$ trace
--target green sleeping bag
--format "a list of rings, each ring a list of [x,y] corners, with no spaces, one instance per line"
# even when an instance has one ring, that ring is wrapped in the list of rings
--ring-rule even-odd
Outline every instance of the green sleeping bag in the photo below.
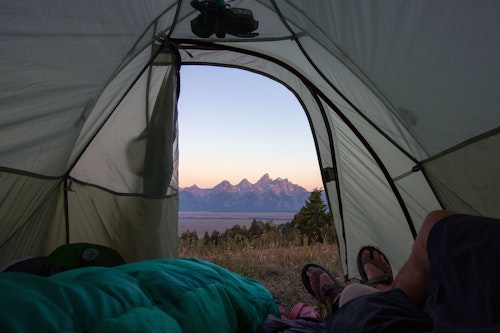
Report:
[[[63,272],[47,277],[24,273],[12,272],[0,273],[0,332],[209,332],[256,332],[267,314],[280,315],[271,293],[259,283],[211,263],[197,259],[163,259],[144,261],[112,267],[86,267]]]

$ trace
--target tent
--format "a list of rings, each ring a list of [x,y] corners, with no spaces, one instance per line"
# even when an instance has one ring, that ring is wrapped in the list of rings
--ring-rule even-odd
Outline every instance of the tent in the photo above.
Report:
[[[176,256],[178,200],[178,147],[177,98],[181,87],[180,66],[197,65],[229,66],[258,73],[280,82],[293,92],[303,107],[313,135],[324,186],[337,229],[342,266],[347,277],[356,276],[355,254],[361,245],[374,244],[382,247],[397,270],[404,260],[427,211],[446,207],[466,213],[500,217],[500,61],[500,2],[483,0],[337,1],[262,0],[218,1],[129,0],[101,1],[2,0],[0,6],[0,266],[20,256],[48,254],[61,244],[80,242],[98,243],[116,249],[127,261]]]

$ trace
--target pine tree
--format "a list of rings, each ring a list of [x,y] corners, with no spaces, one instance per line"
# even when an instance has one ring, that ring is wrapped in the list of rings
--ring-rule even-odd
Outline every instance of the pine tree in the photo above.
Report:
[[[264,232],[263,227],[264,223],[260,220],[253,219],[252,223],[249,229],[248,230],[247,234],[250,239],[256,239],[260,237]]]
[[[321,196],[322,190],[315,189],[310,195],[304,206],[301,209],[294,217],[291,222],[291,226],[298,230],[302,237],[306,238],[309,244],[316,242],[322,242],[326,241],[331,242],[335,242],[336,238],[335,231],[333,224],[333,217],[331,213],[327,211],[327,207],[323,202]]]
[[[209,231],[205,231],[203,239],[204,245],[207,245],[211,243],[210,236],[208,232]]]
[[[218,245],[221,239],[221,235],[219,231],[215,230],[213,230],[211,236],[210,235],[210,240],[213,245]]]

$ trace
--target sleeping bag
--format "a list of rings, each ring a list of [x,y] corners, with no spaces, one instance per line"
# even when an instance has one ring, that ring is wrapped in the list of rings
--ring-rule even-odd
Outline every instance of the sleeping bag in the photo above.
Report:
[[[211,263],[197,259],[163,259],[143,261],[112,267],[85,267],[65,271],[48,277],[20,272],[0,272],[0,332],[206,332],[256,332],[265,317],[269,314],[279,315],[278,308],[269,291],[256,281],[242,276]]]

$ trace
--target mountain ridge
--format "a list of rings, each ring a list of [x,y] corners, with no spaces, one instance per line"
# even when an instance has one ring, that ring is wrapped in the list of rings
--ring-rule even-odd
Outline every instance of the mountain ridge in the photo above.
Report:
[[[195,185],[179,189],[179,211],[212,211],[241,212],[245,211],[288,212],[299,211],[311,193],[301,186],[290,182],[287,178],[279,178],[273,179],[266,173],[254,184],[250,183],[246,178],[242,179],[238,184],[232,185],[229,181],[224,180],[210,189],[202,189]]]

